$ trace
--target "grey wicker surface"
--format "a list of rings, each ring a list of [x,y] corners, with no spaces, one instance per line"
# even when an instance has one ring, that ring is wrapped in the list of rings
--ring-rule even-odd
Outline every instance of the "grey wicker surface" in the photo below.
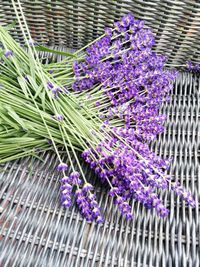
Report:
[[[43,155],[43,161],[28,159],[7,163],[4,167],[4,171],[0,173],[0,204],[1,208],[0,223],[0,266],[5,267],[45,267],[58,267],[62,266],[69,267],[89,267],[116,266],[121,267],[145,266],[200,267],[199,247],[200,239],[200,228],[199,219],[200,205],[193,209],[186,207],[184,203],[172,194],[168,192],[162,192],[161,196],[165,203],[171,210],[169,217],[165,219],[159,219],[153,211],[148,211],[137,203],[133,203],[132,207],[135,217],[133,221],[127,222],[119,215],[110,198],[107,197],[105,190],[101,188],[92,172],[84,165],[85,171],[87,175],[95,185],[100,203],[106,219],[104,225],[89,224],[83,219],[75,207],[68,210],[61,208],[59,201],[59,177],[55,169],[57,162],[56,155],[47,153]],[[162,106],[162,110],[168,117],[165,131],[152,146],[157,153],[166,156],[173,156],[174,158],[170,171],[174,178],[178,180],[187,188],[191,190],[196,199],[200,203],[200,180],[199,149],[200,142],[199,133],[200,127],[199,122],[200,106],[199,102],[200,88],[200,79],[191,74],[181,73],[177,79],[170,104]]]
[[[109,0],[105,1],[101,0],[27,0],[21,0],[27,20],[33,39],[52,45],[59,45],[64,44],[68,47],[76,48],[81,47],[101,34],[106,26],[112,25],[113,21],[120,18],[123,15],[131,11],[136,18],[144,19],[147,25],[153,28],[156,38],[156,51],[166,53],[169,57],[169,63],[183,63],[189,59],[195,62],[200,61],[200,0]],[[5,24],[11,22],[15,19],[15,14],[11,2],[6,0],[0,0],[0,22]],[[19,27],[12,33],[17,40],[22,40],[22,35]]]

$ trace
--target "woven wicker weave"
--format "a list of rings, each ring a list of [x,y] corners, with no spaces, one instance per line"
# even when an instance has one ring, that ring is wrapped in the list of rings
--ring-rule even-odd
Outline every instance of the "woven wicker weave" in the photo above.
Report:
[[[161,192],[161,198],[171,212],[167,219],[159,219],[153,211],[149,211],[137,203],[133,203],[132,207],[135,217],[133,221],[127,222],[121,217],[112,202],[102,190],[94,174],[84,166],[86,174],[96,185],[97,195],[106,218],[104,225],[89,224],[82,218],[75,206],[68,210],[61,209],[59,201],[59,178],[55,170],[57,162],[55,154],[43,154],[44,162],[27,158],[5,164],[0,173],[0,266],[5,267],[93,267],[115,266],[120,267],[147,266],[200,267],[200,228],[199,219],[200,205],[193,209],[186,207],[184,203],[172,194],[167,192]],[[157,37],[157,51],[166,51],[174,62],[180,62],[190,58],[198,61],[200,54],[198,49],[200,34],[199,30],[200,20],[200,1],[83,1],[47,1],[24,1],[25,13],[34,38],[49,44],[64,44],[69,47],[76,48],[88,42],[99,35],[103,28],[128,10],[132,10],[135,16],[147,20],[149,25],[153,26]],[[179,180],[186,188],[191,190],[197,201],[200,194],[200,160],[199,156],[200,142],[199,134],[200,130],[199,118],[200,110],[199,98],[200,94],[200,80],[197,76],[187,73],[180,73],[175,84],[171,102],[163,105],[162,112],[168,115],[165,132],[152,145],[152,149],[160,155],[174,157],[170,171],[175,180]],[[13,21],[14,13],[10,1],[0,1],[0,20],[4,23]],[[21,40],[20,31],[13,32],[16,39]]]
[[[61,1],[51,0],[22,0],[24,10],[31,32],[33,39],[52,45],[59,45],[64,44],[68,47],[76,48],[81,47],[85,44],[94,39],[102,33],[105,27],[110,25],[117,19],[128,12],[132,12],[136,18],[144,19],[147,25],[153,28],[156,38],[156,51],[163,52],[169,56],[169,62],[177,63],[184,63],[188,58],[195,62],[200,61],[200,1],[198,0],[140,0],[125,0],[117,1],[109,0],[105,1],[101,0],[65,0]],[[15,14],[11,2],[12,1],[0,0],[0,20],[4,23],[11,23],[15,18]],[[12,33],[17,40],[23,40],[19,27],[16,28],[19,29]]]

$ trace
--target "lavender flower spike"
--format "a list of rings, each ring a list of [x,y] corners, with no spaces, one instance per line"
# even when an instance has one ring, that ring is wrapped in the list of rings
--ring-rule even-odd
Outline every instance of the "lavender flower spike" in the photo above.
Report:
[[[63,163],[61,163],[57,166],[57,170],[60,171],[66,171],[68,169],[68,165],[67,164],[62,162]]]
[[[200,63],[197,63],[197,64],[190,62],[192,61],[187,61],[186,63],[186,67],[187,67],[189,71],[193,72],[200,73]]]

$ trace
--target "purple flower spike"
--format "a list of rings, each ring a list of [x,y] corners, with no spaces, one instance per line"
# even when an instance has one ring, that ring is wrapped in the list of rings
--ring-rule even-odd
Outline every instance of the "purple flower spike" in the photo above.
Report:
[[[197,64],[190,62],[192,61],[187,61],[186,63],[186,67],[187,67],[189,71],[193,72],[200,73],[200,63],[198,64],[197,62]]]
[[[61,163],[57,166],[57,170],[60,171],[66,171],[68,169],[68,165],[65,163]]]
[[[71,200],[72,190],[73,188],[71,184],[69,182],[68,184],[69,178],[65,176],[61,180],[62,184],[60,188],[61,192],[61,202],[62,206],[66,208],[70,207],[72,203]],[[62,163],[58,165],[58,168],[60,168],[60,170],[64,168],[66,171],[67,165],[63,163]]]
[[[192,196],[190,192],[186,191],[180,184],[179,182],[174,182],[172,186],[172,190],[179,196],[189,204],[187,205],[193,206],[191,207],[195,207],[196,205],[195,201]]]
[[[76,193],[77,201],[76,199],[77,205],[78,205],[82,215],[85,217],[88,222],[91,222],[95,220],[99,223],[103,222],[103,219],[101,215],[100,209],[96,200],[96,195],[91,193],[88,194],[89,191],[86,191],[84,187],[83,188],[76,191]],[[90,184],[86,183],[88,189],[91,188]]]
[[[6,58],[8,58],[13,55],[13,52],[11,50],[7,50],[4,55],[5,55]]]

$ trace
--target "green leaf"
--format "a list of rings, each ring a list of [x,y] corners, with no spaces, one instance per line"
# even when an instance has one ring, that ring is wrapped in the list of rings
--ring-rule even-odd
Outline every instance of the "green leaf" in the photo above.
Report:
[[[35,45],[35,49],[39,51],[47,52],[55,54],[62,55],[68,57],[72,57],[76,58],[77,56],[73,54],[68,52],[60,51],[53,49],[51,49],[47,47],[41,45],[37,45],[36,47]]]
[[[22,118],[20,118],[18,114],[10,107],[12,106],[8,106],[4,107],[8,110],[8,114],[20,125],[22,125],[20,126],[24,129],[26,129],[26,126]]]
[[[36,99],[40,93],[41,93],[44,88],[43,84],[39,85],[38,85],[34,79],[29,75],[27,75],[27,77],[28,79],[35,91],[36,92],[34,96],[34,99]]]
[[[17,78],[20,86],[26,98],[29,99],[29,96],[28,91],[26,87],[26,83],[25,80],[20,77]]]
[[[17,122],[14,122],[8,118],[7,113],[6,115],[1,112],[0,115],[1,118],[9,125],[14,128],[14,129],[19,130],[19,128],[17,124],[15,123]]]

